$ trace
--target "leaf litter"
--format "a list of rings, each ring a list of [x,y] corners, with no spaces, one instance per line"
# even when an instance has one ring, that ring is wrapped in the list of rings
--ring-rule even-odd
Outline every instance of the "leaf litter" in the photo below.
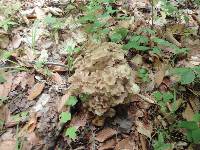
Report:
[[[170,145],[170,149],[187,149],[197,147],[196,141],[188,134],[187,129],[171,128],[172,125],[184,120],[190,122],[200,110],[199,97],[199,66],[200,62],[199,51],[199,9],[196,5],[192,6],[174,1],[154,1],[154,11],[149,1],[128,1],[124,0],[112,1],[109,5],[107,1],[99,2],[93,15],[86,24],[78,20],[87,13],[84,7],[91,1],[43,1],[37,0],[20,2],[3,0],[0,7],[0,77],[1,81],[0,88],[0,149],[15,149],[16,147],[24,149],[102,149],[154,149],[158,146],[161,150]],[[127,52],[122,46],[128,44],[134,36],[143,37],[142,42],[131,47]],[[152,93],[158,91],[163,95],[168,92],[172,92],[173,98],[156,99]],[[62,112],[70,113],[70,117],[61,124],[59,117]],[[125,29],[128,33],[114,34],[117,29]],[[183,15],[177,16],[178,9],[182,10]],[[96,12],[106,18],[99,18],[95,14]],[[76,101],[68,99],[72,96],[76,97]],[[171,67],[175,68],[175,75],[171,71]],[[147,46],[153,50],[144,51]],[[191,49],[187,54],[185,47]],[[91,27],[90,32],[84,30]],[[99,19],[94,22],[93,17]],[[104,25],[106,19],[109,24]],[[98,40],[99,35],[102,39]]]

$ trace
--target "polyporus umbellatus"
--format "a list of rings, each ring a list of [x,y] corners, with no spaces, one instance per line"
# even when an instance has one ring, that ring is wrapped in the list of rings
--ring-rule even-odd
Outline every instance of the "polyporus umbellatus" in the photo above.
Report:
[[[89,109],[91,111],[97,115],[101,116],[110,109],[110,108],[119,104],[125,103],[130,101],[132,96],[138,92],[133,87],[136,85],[134,81],[135,77],[135,73],[129,66],[124,56],[124,52],[123,51],[118,44],[113,43],[109,42],[106,42],[99,45],[94,45],[87,48],[83,49],[82,53],[76,58],[74,65],[75,69],[75,73],[69,78],[70,86],[70,90],[72,94],[77,96],[83,94],[89,95],[87,101],[85,102]]]

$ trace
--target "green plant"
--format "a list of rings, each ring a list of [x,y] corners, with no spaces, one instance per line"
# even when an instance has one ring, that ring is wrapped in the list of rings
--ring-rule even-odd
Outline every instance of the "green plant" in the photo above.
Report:
[[[148,72],[148,70],[144,68],[142,68],[138,70],[137,73],[138,77],[144,82],[149,82],[150,80]]]
[[[59,115],[60,121],[61,123],[65,123],[69,121],[70,119],[71,121],[71,113],[69,112],[63,112]]]
[[[44,18],[44,23],[49,27],[55,31],[59,30],[64,24],[64,23],[61,19],[54,17],[50,15],[48,15],[48,16]]]
[[[65,104],[69,106],[75,106],[78,101],[76,97],[74,96],[70,96],[66,102]]]
[[[194,144],[199,144],[200,142],[200,130],[199,126],[200,120],[200,114],[198,113],[194,115],[192,121],[179,121],[178,125],[176,125],[180,128],[182,128],[186,129],[186,136],[189,142],[196,143]]]
[[[128,29],[124,28],[118,28],[114,30],[113,34],[110,35],[110,38],[112,42],[116,42],[117,43],[124,39],[127,35],[128,31]]]
[[[70,136],[68,137],[74,140],[76,139],[77,133],[76,134],[77,130],[75,127],[70,127],[68,128],[67,129],[65,133],[65,136]]]
[[[163,92],[155,91],[153,94],[154,97],[156,101],[161,108],[162,111],[165,112],[166,112],[166,106],[168,102],[172,102],[173,99],[175,102],[174,98],[174,94],[172,94],[172,93],[168,91],[169,92]]]
[[[7,32],[12,26],[18,24],[15,22],[11,21],[11,19],[5,19],[1,21],[0,22],[0,28],[2,28]]]
[[[155,150],[167,150],[171,148],[171,144],[167,143],[165,143],[165,137],[163,133],[161,131],[158,136],[158,140],[155,141],[153,145],[154,149]]]
[[[182,84],[184,85],[189,84],[193,82],[194,82],[195,78],[199,78],[200,76],[200,67],[198,66],[191,68],[185,67],[175,68],[171,69],[171,75],[175,75],[179,77],[178,81]]]
[[[111,17],[110,16],[116,12],[118,11],[113,9],[109,4],[114,2],[114,0],[90,0],[84,11],[86,12],[84,16],[83,16],[79,19],[81,24],[83,24],[85,27],[86,32],[92,34],[92,39],[98,42],[99,41],[109,33],[110,31],[108,28],[110,24],[109,23],[107,20]]]

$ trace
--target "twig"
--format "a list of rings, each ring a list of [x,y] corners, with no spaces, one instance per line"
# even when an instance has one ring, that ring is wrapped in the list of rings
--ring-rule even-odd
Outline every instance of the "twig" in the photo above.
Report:
[[[149,103],[155,104],[155,102],[151,99],[143,95],[139,94],[137,94],[138,96],[144,100]]]
[[[52,62],[45,62],[42,64],[47,65],[52,65],[57,66],[66,67],[66,65],[60,63]],[[36,61],[30,61],[32,62],[27,62],[30,64],[36,64]]]

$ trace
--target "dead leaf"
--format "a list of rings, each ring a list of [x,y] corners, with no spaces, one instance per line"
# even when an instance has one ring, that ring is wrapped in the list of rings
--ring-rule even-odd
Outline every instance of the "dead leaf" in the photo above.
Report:
[[[134,141],[129,138],[126,138],[122,140],[116,145],[115,150],[135,150],[137,148],[135,144],[135,142],[132,142]]]
[[[29,150],[34,149],[35,146],[40,144],[40,140],[39,139],[33,131],[32,133],[28,134],[25,136],[26,140],[24,140],[22,146],[22,150]]]
[[[0,106],[0,120],[4,122],[6,122],[8,113],[9,113],[8,107],[6,105],[4,106]],[[1,131],[1,127],[2,127],[0,124],[0,129]]]
[[[194,112],[188,103],[187,104],[185,111],[182,113],[183,118],[187,120],[188,121],[192,121],[193,115],[194,117]]]
[[[37,112],[42,110],[47,103],[49,102],[50,98],[51,98],[49,94],[47,94],[43,93],[39,98],[39,99],[33,108],[33,112]]]
[[[139,135],[142,148],[142,150],[147,150],[147,142],[144,136],[140,134]]]
[[[26,72],[22,72],[18,74],[13,81],[12,88],[12,90],[16,90],[15,89],[22,81],[26,80],[27,73]]]
[[[67,106],[65,104],[67,99],[71,96],[71,94],[68,90],[66,94],[62,96],[61,100],[58,102],[57,107],[59,113],[63,111],[63,109]]]
[[[37,120],[36,113],[33,113],[30,118],[29,122],[19,131],[18,135],[21,136],[26,135],[26,133],[30,133],[33,132],[37,124]]]
[[[27,74],[27,78],[25,78],[25,79],[21,81],[21,86],[24,90],[27,84],[28,87],[33,87],[35,83],[35,79],[34,76],[36,75],[32,74]]]
[[[113,139],[109,140],[102,144],[99,148],[99,150],[104,150],[113,149],[116,143],[117,142]]]
[[[118,133],[117,132],[117,131],[111,128],[106,128],[102,130],[96,134],[95,140],[100,141],[98,142],[103,142],[107,140],[109,138]]]
[[[20,46],[22,41],[22,37],[18,34],[15,34],[13,38],[12,39],[12,40],[9,45],[8,49],[11,50],[16,49]]]
[[[2,49],[6,49],[8,47],[10,40],[9,41],[9,36],[4,34],[0,34],[0,48]]]
[[[164,78],[165,74],[165,66],[163,65],[161,65],[158,70],[155,74],[154,77],[154,81],[158,87],[160,84],[161,84]]]
[[[151,140],[151,134],[153,130],[153,127],[149,124],[145,124],[139,121],[136,121],[137,129],[138,132],[150,138]]]
[[[29,91],[29,94],[27,99],[29,100],[33,100],[38,96],[40,95],[43,90],[45,86],[45,83],[36,83],[33,88]]]
[[[81,112],[73,117],[70,123],[71,126],[75,126],[77,129],[81,127],[84,127],[86,125],[88,117],[88,113],[83,113],[81,110]]]
[[[8,95],[10,91],[12,86],[13,78],[12,74],[8,74],[5,78],[6,78],[6,82],[4,84],[0,84],[0,97],[6,98]]]
[[[3,150],[15,150],[16,148],[16,140],[8,140],[0,142],[0,149]]]
[[[56,84],[60,84],[59,85],[64,83],[64,82],[61,76],[57,73],[53,73],[52,75],[52,79]]]
[[[94,116],[96,117],[92,120],[92,124],[99,127],[103,126],[105,122],[105,117],[103,116]]]

